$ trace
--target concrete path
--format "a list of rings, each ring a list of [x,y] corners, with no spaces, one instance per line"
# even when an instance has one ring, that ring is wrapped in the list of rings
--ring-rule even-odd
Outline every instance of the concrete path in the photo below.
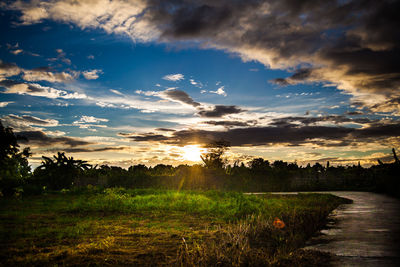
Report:
[[[335,255],[334,266],[361,266],[365,267],[374,266],[384,267],[389,266],[400,266],[400,200],[382,195],[364,192],[328,192],[338,196],[352,199],[353,203],[340,206],[331,216],[335,223],[330,225],[330,229],[321,231],[322,235],[312,239],[306,249],[318,250],[331,253]]]

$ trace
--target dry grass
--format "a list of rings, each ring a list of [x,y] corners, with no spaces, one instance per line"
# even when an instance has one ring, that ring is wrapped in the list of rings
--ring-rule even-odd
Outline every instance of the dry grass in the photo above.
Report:
[[[342,203],[341,199],[331,196],[320,195],[244,197],[240,194],[212,192],[184,192],[177,195],[173,192],[126,192],[119,193],[114,191],[109,194],[86,193],[76,194],[58,194],[17,199],[0,199],[0,265],[5,266],[130,266],[296,266],[315,266],[327,257],[298,250],[311,235],[324,224],[325,217],[333,208]],[[285,223],[285,227],[279,230],[273,223],[276,216]],[[313,258],[317,259],[317,263],[313,264]],[[144,199],[153,201],[147,203]]]
[[[289,229],[280,229],[273,225],[273,218],[266,219],[261,216],[250,216],[250,217],[236,224],[231,224],[220,227],[210,238],[199,243],[195,242],[189,243],[183,238],[179,249],[175,265],[180,266],[320,266],[321,262],[327,263],[328,256],[318,252],[303,251],[295,248],[293,243],[295,240]]]

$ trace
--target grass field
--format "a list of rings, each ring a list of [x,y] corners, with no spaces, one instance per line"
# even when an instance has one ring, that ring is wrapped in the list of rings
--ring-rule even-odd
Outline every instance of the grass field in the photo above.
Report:
[[[212,191],[204,192],[192,191],[128,190],[122,188],[100,189],[89,187],[88,189],[74,192],[56,192],[45,195],[0,199],[0,262],[5,266],[35,265],[40,266],[71,265],[89,266],[102,265],[128,265],[149,266],[153,265],[204,266],[255,266],[259,265],[286,266],[317,265],[326,259],[325,255],[299,250],[306,240],[325,224],[327,215],[335,208],[346,200],[331,195],[321,194],[277,195],[244,195],[240,193],[228,193]]]

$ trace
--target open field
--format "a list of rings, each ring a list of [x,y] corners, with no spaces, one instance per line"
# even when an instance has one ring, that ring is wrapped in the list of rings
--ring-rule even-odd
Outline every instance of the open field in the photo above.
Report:
[[[37,196],[28,196],[21,198],[4,198],[0,200],[0,261],[4,266],[17,265],[114,265],[173,265],[220,266],[263,265],[284,266],[288,265],[317,264],[326,259],[325,255],[310,255],[310,252],[298,250],[306,240],[325,224],[326,216],[336,207],[347,200],[330,195],[321,194],[277,195],[265,195],[259,196],[211,191],[201,192],[193,191],[130,190],[115,188],[106,190],[91,187],[79,192],[58,192]]]

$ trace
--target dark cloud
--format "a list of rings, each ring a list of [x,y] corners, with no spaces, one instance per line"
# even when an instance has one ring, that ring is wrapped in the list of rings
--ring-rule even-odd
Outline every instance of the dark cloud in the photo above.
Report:
[[[237,53],[245,59],[257,60],[272,68],[296,68],[304,63],[312,68],[299,68],[290,78],[280,78],[273,80],[276,84],[285,85],[301,82],[329,81],[341,85],[342,89],[354,93],[358,90],[384,95],[390,98],[394,93],[399,96],[400,80],[400,43],[398,11],[400,7],[400,1],[323,1],[317,0],[295,1],[264,1],[258,0],[238,1],[224,0],[216,1],[202,0],[196,1],[155,0],[149,1],[148,18],[160,29],[163,40],[191,39],[209,46]]]
[[[356,119],[345,117],[347,116],[339,115],[326,115],[328,116],[312,117],[286,117],[274,119],[271,125],[280,126],[290,127],[298,125],[294,123],[298,122],[303,125],[310,125],[315,124],[319,122],[329,122],[337,124],[342,123],[354,123],[363,124],[376,123],[379,121],[367,118],[354,118]]]
[[[352,135],[356,138],[373,138],[394,137],[400,137],[400,124],[383,124],[377,123],[372,126],[355,131]]]
[[[15,85],[22,84],[21,82],[13,81],[15,80],[3,79],[5,80],[1,80],[0,83],[0,87],[3,87],[8,88]]]
[[[194,101],[186,92],[179,90],[167,90],[163,92],[162,95],[171,100],[176,101],[190,105],[196,107],[200,106],[200,103]]]
[[[21,116],[13,114],[9,114],[1,117],[2,122],[8,127],[12,128],[13,130],[17,132],[26,131],[32,131],[41,130],[41,128],[36,128],[32,126],[35,126],[52,127],[57,126],[59,122],[57,120],[51,119],[44,119],[29,115],[21,115]]]
[[[32,71],[47,72],[53,71],[53,68],[49,66],[43,66],[41,67],[37,67],[32,69]]]
[[[205,121],[201,123],[203,123],[211,125],[219,126],[232,127],[236,126],[241,127],[253,125],[257,123],[257,121],[253,120],[251,121],[246,122],[240,121]]]
[[[242,128],[230,129],[226,131],[187,130],[177,131],[170,137],[161,135],[147,134],[132,136],[130,138],[135,141],[153,141],[174,144],[185,145],[189,143],[198,143],[205,144],[222,139],[230,142],[234,146],[243,146],[262,145],[276,143],[291,143],[297,145],[305,142],[310,139],[319,138],[334,140],[343,138],[353,131],[351,128],[337,127],[306,126],[299,128],[260,127],[248,128]]]
[[[149,133],[147,133],[143,135],[130,135],[129,138],[135,141],[141,142],[144,141],[168,141],[169,138],[163,135],[159,134]]]
[[[125,133],[121,132],[116,135],[123,137],[128,137],[132,135],[129,133]]]
[[[158,142],[177,145],[198,144],[205,144],[219,140],[226,140],[233,146],[250,146],[280,144],[287,144],[291,146],[296,146],[308,143],[324,146],[346,146],[354,144],[358,142],[368,142],[372,139],[377,140],[377,138],[396,137],[400,136],[400,124],[391,124],[387,125],[381,124],[374,124],[376,125],[360,129],[345,127],[321,126],[279,127],[270,126],[266,127],[254,127],[229,129],[225,131],[187,130],[176,131],[171,136],[157,135],[152,133],[128,136],[131,140],[139,142],[145,141],[150,142]]]
[[[232,17],[233,13],[229,7],[230,6],[212,6],[205,4],[201,4],[198,6],[181,6],[177,11],[175,17],[174,15],[171,22],[171,26],[165,33],[165,35],[172,35],[176,37],[190,37],[212,31],[219,27]]]
[[[19,116],[13,114],[9,114],[11,115],[6,116],[6,119],[10,119],[30,125],[50,126],[54,126],[58,124],[59,123],[55,120],[51,119],[47,120],[48,119],[43,119],[29,115],[25,115]]]
[[[93,144],[92,142],[88,142],[80,139],[78,138],[62,136],[63,137],[51,137],[42,131],[22,131],[17,133],[17,135],[26,138],[26,140],[20,142],[25,142],[29,145],[49,146],[62,145],[68,146],[72,148],[75,147],[79,146],[83,146]]]
[[[82,5],[77,4],[71,5],[68,13],[62,9],[63,3],[59,1],[52,1],[42,5],[40,1],[19,1],[8,8],[21,11],[22,24],[37,23],[45,19],[51,19],[68,23],[72,22],[83,28],[97,27],[118,33],[126,32],[135,40],[141,42],[175,42],[197,44],[202,47],[220,49],[239,56],[246,61],[255,60],[271,68],[295,71],[291,77],[275,79],[274,82],[283,85],[305,82],[326,82],[338,85],[340,89],[357,97],[360,103],[367,106],[376,104],[389,99],[400,97],[400,41],[398,11],[400,7],[400,1],[386,0],[377,1],[365,0],[328,1],[322,0],[305,0],[301,1],[287,0],[278,1],[270,0],[248,0],[244,1],[232,0],[146,0],[142,10],[138,11],[133,7],[131,17],[138,18],[134,20],[121,20],[118,12],[100,11],[98,15],[88,18],[82,10]],[[185,94],[180,93],[171,91],[171,98],[196,107],[201,106]],[[92,1],[84,5],[85,8],[98,7],[98,1]],[[388,110],[399,111],[399,106],[393,105],[384,107]],[[123,7],[128,3],[115,1],[115,5]],[[378,98],[371,98],[370,94],[380,94]],[[75,12],[76,16],[71,17],[69,12]],[[362,101],[363,96],[371,101]],[[60,55],[65,53],[60,50]]]
[[[10,80],[6,79],[1,81],[0,82],[0,87],[3,87],[7,89],[11,89],[14,86],[20,85],[24,85],[24,88],[20,91],[27,93],[41,93],[46,92],[46,91],[44,87],[41,87],[35,84],[30,84],[13,80]]]
[[[40,67],[29,70],[23,69],[19,67],[13,63],[7,63],[0,60],[0,81],[4,81],[8,77],[16,76],[17,75],[22,74],[22,79],[28,81],[37,81],[60,82],[67,82],[73,80],[79,76],[79,72],[74,71],[68,72],[53,72],[53,69],[50,67],[44,66],[46,67]],[[1,85],[6,87],[12,85],[8,82]]]
[[[154,130],[158,131],[171,132],[173,132],[177,130],[166,128],[158,128]]]
[[[364,113],[360,111],[349,111],[344,114],[351,116],[363,115]]]
[[[17,75],[20,71],[20,68],[14,63],[10,63],[4,62],[1,60],[0,61],[0,74],[1,74],[5,71],[10,71],[17,72]]]
[[[48,122],[48,121],[35,117],[28,115],[22,115],[21,118],[26,121],[36,125],[44,125],[42,124],[46,125]]]
[[[221,105],[215,105],[211,110],[207,110],[201,109],[197,114],[201,116],[202,117],[222,117],[226,115],[232,114],[236,114],[245,111],[238,107],[233,105],[229,106]]]
[[[287,78],[278,78],[271,80],[270,81],[270,82],[275,83],[281,86],[286,86],[291,84],[295,84],[303,81],[308,79],[311,75],[312,73],[312,69],[308,68],[309,69],[299,69],[291,76]]]
[[[391,112],[395,110],[398,110],[398,113],[394,112],[393,115],[399,116],[400,112],[400,97],[395,97],[386,101],[380,102],[380,103],[368,106],[368,110],[374,112]],[[367,104],[363,103],[361,104],[364,106]],[[355,104],[353,103],[352,103],[353,105]]]
[[[103,147],[99,148],[57,148],[46,150],[50,152],[55,152],[62,151],[68,153],[90,152],[98,152],[113,151],[117,151],[126,150],[130,148],[128,147]]]
[[[45,87],[42,87],[36,84],[30,84],[13,80],[10,80],[7,79],[0,81],[0,87],[3,87],[7,89],[11,89],[14,86],[20,85],[24,85],[24,88],[20,90],[25,93],[41,93],[46,92]]]
[[[287,79],[288,78],[278,78],[270,80],[270,82],[274,83],[281,86],[285,86],[290,85],[290,84]]]

